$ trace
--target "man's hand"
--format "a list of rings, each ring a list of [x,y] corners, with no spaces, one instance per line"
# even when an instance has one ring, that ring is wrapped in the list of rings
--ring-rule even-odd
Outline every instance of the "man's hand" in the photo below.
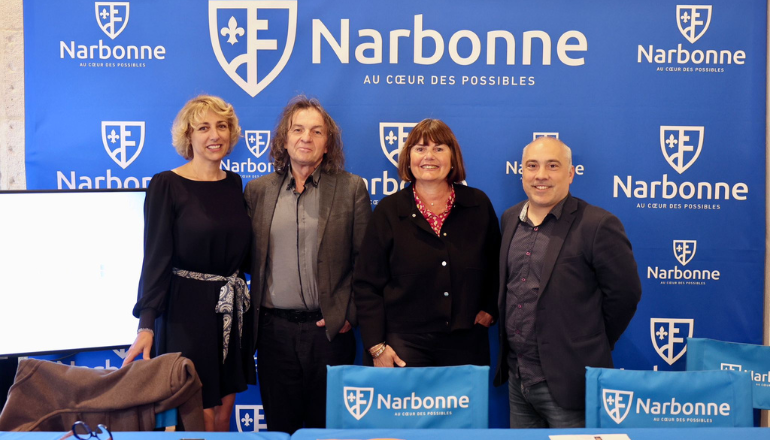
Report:
[[[345,333],[351,330],[352,326],[346,319],[345,323],[339,332],[340,334]],[[317,320],[316,325],[319,327],[325,327],[325,319],[322,319],[318,321]]]
[[[474,324],[480,324],[486,327],[490,327],[494,322],[494,320],[492,316],[486,312],[484,311],[479,311],[475,319]]]

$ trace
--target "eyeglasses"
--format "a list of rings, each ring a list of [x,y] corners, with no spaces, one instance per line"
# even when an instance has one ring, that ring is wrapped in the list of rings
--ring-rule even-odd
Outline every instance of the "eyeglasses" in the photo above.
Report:
[[[95,438],[99,440],[112,440],[112,434],[106,426],[102,424],[97,425],[99,432],[95,432],[85,422],[77,421],[72,425],[72,431],[63,437],[61,438],[63,439],[73,435],[76,439],[83,440],[88,440],[92,438]]]

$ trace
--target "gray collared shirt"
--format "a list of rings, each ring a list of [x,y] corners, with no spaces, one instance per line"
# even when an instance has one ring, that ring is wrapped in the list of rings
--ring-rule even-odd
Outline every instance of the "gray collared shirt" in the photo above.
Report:
[[[552,209],[540,225],[534,225],[527,215],[529,203],[525,204],[519,215],[519,223],[508,250],[506,295],[505,325],[510,351],[508,360],[512,370],[521,380],[522,386],[531,386],[545,380],[540,361],[535,330],[536,309],[544,260],[555,225],[562,213],[566,197]],[[548,325],[558,325],[556,322]]]
[[[316,271],[318,251],[318,226],[320,191],[318,187],[322,173],[319,166],[308,178],[302,193],[296,192],[296,183],[289,168],[281,185],[270,230],[267,266],[267,284],[269,295],[264,296],[263,305],[270,308],[305,310],[320,310],[316,277]]]

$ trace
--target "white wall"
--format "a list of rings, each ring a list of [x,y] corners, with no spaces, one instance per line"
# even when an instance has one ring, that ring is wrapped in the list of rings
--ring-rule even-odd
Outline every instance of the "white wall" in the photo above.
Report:
[[[1,0],[0,5],[0,158],[0,190],[17,189],[26,189],[24,162],[25,145],[24,138],[24,76],[22,0]]]

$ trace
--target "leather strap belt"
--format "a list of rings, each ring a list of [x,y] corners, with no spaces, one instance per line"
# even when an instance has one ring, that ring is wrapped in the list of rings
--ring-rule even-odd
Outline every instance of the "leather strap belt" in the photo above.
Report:
[[[263,307],[262,309],[263,313],[275,316],[286,320],[295,323],[316,322],[324,318],[320,310],[311,311],[290,309],[283,309]]]

